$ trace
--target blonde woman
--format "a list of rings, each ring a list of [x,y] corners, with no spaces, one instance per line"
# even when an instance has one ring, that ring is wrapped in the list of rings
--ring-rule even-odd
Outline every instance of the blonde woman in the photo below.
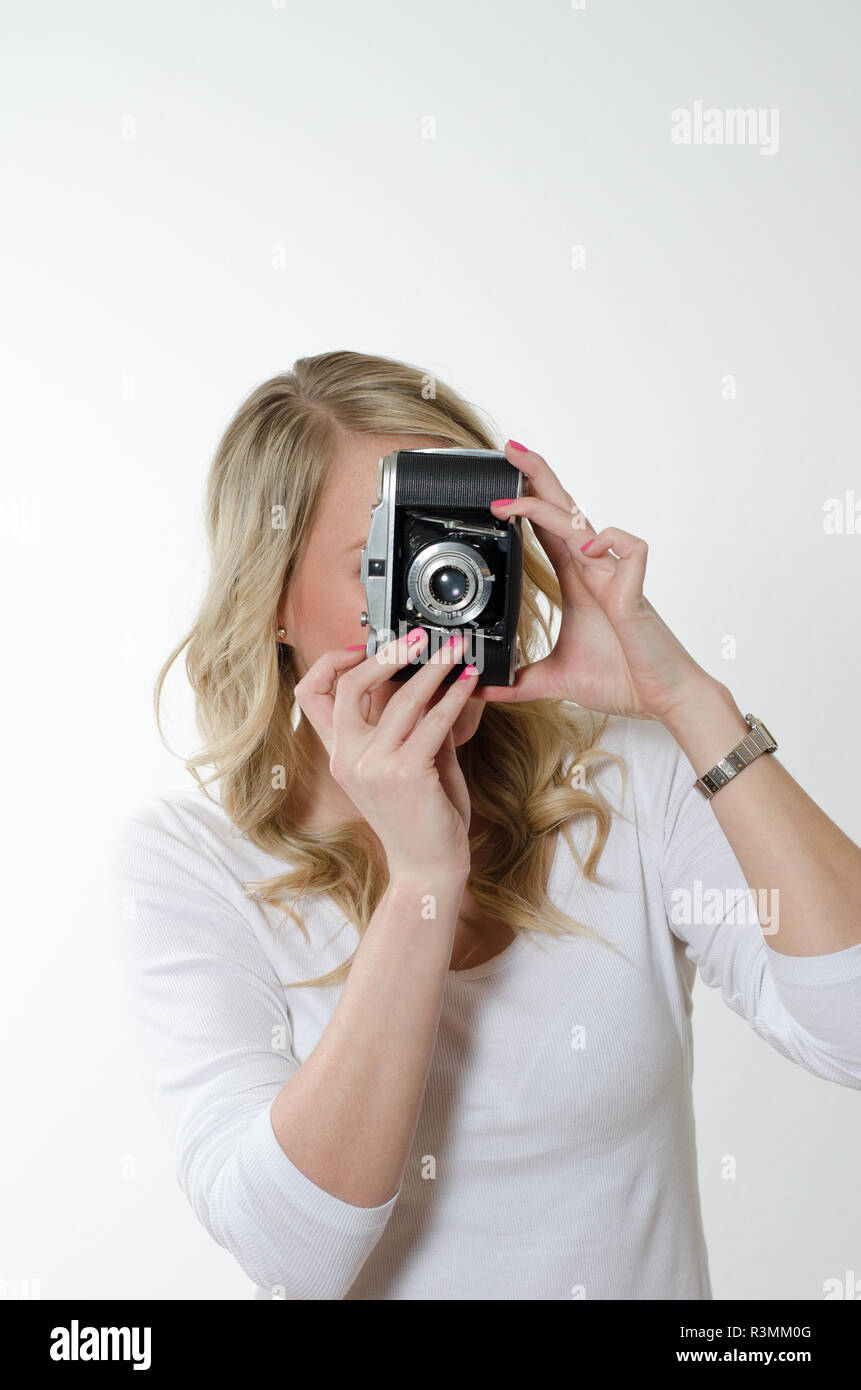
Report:
[[[237,1259],[261,1299],[711,1299],[697,1181],[692,1096],[691,992],[695,971],[778,1052],[820,1078],[861,1088],[861,852],[791,779],[772,751],[749,760],[711,797],[695,782],[752,732],[728,688],[698,666],[643,596],[646,542],[613,527],[595,532],[542,456],[509,440],[505,456],[529,477],[529,496],[492,510],[527,522],[520,641],[525,660],[512,687],[479,687],[475,671],[444,684],[459,644],[421,660],[426,631],[366,658],[360,566],[381,455],[402,447],[501,448],[475,408],[415,367],[384,358],[339,351],[305,359],[252,391],[225,430],[207,487],[211,580],[195,623],[158,678],[184,649],[204,746],[187,764],[198,781],[186,794],[152,800],[128,819],[118,845],[120,890],[135,906],[121,926],[131,1000],[183,1191],[206,1230]],[[409,659],[418,667],[407,683],[389,679]]]

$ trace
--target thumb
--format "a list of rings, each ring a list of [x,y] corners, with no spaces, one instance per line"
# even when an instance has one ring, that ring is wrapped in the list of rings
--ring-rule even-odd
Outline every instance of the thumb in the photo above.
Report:
[[[436,755],[435,763],[441,784],[447,796],[463,820],[468,831],[471,818],[471,806],[468,788],[458,759],[453,737],[453,732],[450,728]]]

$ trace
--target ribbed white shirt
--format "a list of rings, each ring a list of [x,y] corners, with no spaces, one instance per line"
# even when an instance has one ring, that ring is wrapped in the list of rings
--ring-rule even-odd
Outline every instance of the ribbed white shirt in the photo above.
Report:
[[[353,926],[321,894],[300,904],[312,943],[279,912],[249,900],[241,884],[284,871],[285,865],[251,845],[199,789],[149,801],[126,819],[115,846],[119,947],[144,1064],[176,1161],[177,1179],[201,1223],[245,1270],[257,1299],[711,1299],[700,1207],[692,1098],[691,993],[696,970],[761,1037],[791,1062],[840,1085],[861,1089],[861,944],[825,956],[791,957],[774,952],[763,932],[771,912],[755,900],[687,758],[661,723],[612,717],[600,745],[624,756],[629,772],[624,804],[618,766],[607,758],[596,767],[597,782],[617,813],[598,868],[602,884],[587,883],[561,834],[548,887],[553,902],[623,952],[625,959],[586,937],[520,936],[494,960],[449,974],[418,1127],[398,1192],[381,1207],[358,1208],[321,1189],[293,1164],[276,1139],[269,1116],[273,1098],[318,1042],[343,987],[279,988],[281,982],[323,974],[351,954],[359,939]],[[595,833],[589,818],[568,826],[582,856]]]

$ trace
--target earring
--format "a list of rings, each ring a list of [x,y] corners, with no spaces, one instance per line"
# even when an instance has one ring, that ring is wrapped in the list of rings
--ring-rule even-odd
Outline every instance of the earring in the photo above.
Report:
[[[283,639],[286,635],[286,630],[282,627],[278,629],[278,637]]]

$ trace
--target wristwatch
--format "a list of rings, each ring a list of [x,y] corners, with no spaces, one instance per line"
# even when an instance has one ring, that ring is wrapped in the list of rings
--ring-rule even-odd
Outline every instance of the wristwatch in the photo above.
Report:
[[[729,753],[694,783],[706,796],[709,800],[729,781],[761,754],[775,751],[779,745],[759,717],[746,713],[744,717],[750,731]]]

